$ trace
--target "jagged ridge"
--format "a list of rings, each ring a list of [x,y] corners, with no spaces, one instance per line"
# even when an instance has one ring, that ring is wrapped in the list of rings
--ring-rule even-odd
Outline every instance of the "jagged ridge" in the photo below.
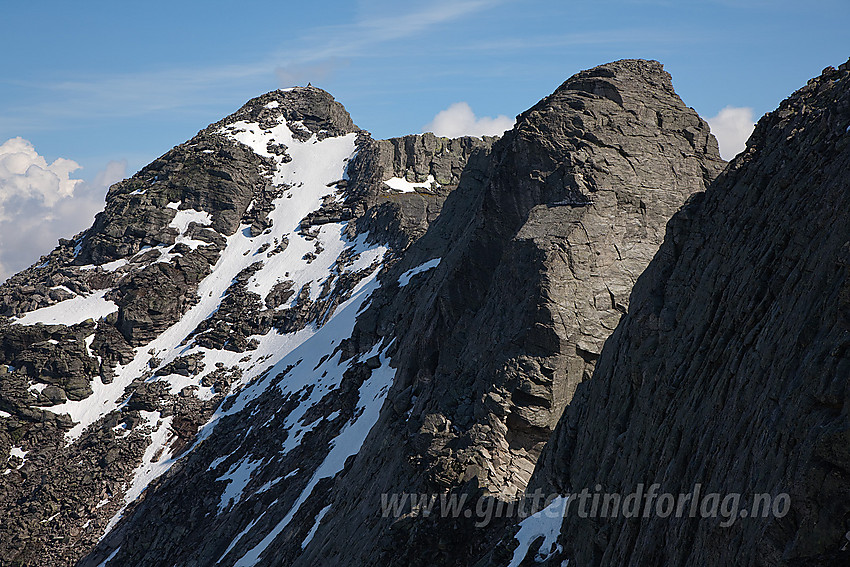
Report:
[[[411,269],[430,259],[441,258],[438,265],[399,290],[387,288],[377,291],[369,309],[359,318],[354,339],[367,346],[378,337],[395,338],[392,360],[399,368],[379,422],[330,495],[314,503],[314,513],[331,505],[309,546],[303,552],[280,541],[281,564],[416,565],[469,565],[488,548],[488,534],[465,518],[380,518],[380,495],[405,492],[436,494],[457,491],[476,497],[484,493],[508,501],[525,487],[540,451],[577,383],[589,375],[601,346],[627,306],[631,285],[660,245],[666,221],[694,191],[702,191],[723,165],[707,126],[673,91],[670,77],[657,62],[625,60],[582,72],[518,118],[515,128],[495,144],[487,177],[473,176],[449,197],[440,217],[412,247],[397,269]],[[352,501],[350,494],[367,495]]]

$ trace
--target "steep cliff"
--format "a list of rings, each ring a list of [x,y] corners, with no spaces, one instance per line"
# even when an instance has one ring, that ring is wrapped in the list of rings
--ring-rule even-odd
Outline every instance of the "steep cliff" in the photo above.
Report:
[[[660,518],[653,502],[647,518],[582,518],[568,513],[557,540],[550,538],[541,556],[549,554],[551,544],[558,547],[545,564],[581,565],[846,565],[850,559],[847,536],[850,522],[850,192],[850,61],[837,70],[830,67],[760,120],[746,148],[706,192],[697,195],[670,221],[663,246],[635,285],[628,312],[605,346],[592,379],[581,384],[541,458],[530,487],[563,494],[589,491],[624,495],[657,482],[659,493],[688,494],[699,484],[703,495],[740,496],[740,506],[715,516],[685,513]],[[768,511],[753,515],[756,494],[774,498]]]

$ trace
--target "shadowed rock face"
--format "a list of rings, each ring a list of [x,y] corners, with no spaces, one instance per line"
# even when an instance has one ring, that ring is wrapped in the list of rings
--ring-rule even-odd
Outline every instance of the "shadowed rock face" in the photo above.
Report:
[[[356,179],[362,179],[362,187],[387,186],[382,181],[395,176],[411,182],[426,182],[429,178],[434,181],[428,189],[405,193],[374,191],[364,201],[365,214],[357,222],[357,230],[369,232],[372,238],[393,244],[395,248],[404,249],[425,233],[428,227],[440,214],[446,197],[458,187],[462,174],[468,179],[474,177],[481,178],[489,163],[489,148],[497,138],[493,137],[478,138],[466,137],[455,139],[437,137],[429,133],[375,141],[373,151],[359,153],[352,162],[349,174]]]
[[[486,180],[462,186],[449,196],[441,215],[401,261],[399,269],[411,269],[431,258],[442,257],[441,264],[398,290],[382,288],[359,320],[353,341],[370,345],[376,336],[395,337],[397,375],[380,420],[325,504],[332,505],[309,546],[295,561],[296,565],[335,564],[468,565],[489,546],[485,532],[473,530],[470,520],[380,519],[380,494],[404,492],[486,494],[508,501],[524,489],[541,449],[578,383],[590,375],[603,343],[627,308],[630,288],[660,245],[667,220],[693,192],[702,191],[723,167],[707,125],[676,96],[667,73],[658,62],[620,61],[578,74],[518,118],[516,127],[495,144]]]
[[[746,148],[706,192],[697,196],[670,221],[663,246],[634,287],[628,313],[606,344],[592,379],[581,384],[540,460],[530,487],[565,493],[601,485],[601,492],[629,494],[640,484],[660,483],[660,493],[688,493],[701,483],[702,493],[741,494],[741,509],[751,510],[754,494],[791,495],[790,511],[782,517],[739,518],[726,528],[724,518],[579,519],[573,512],[563,524],[559,542],[564,548],[546,563],[559,566],[564,559],[580,565],[835,565],[848,563],[846,532],[850,529],[850,415],[850,216],[850,63],[837,70],[830,67],[760,120]]]

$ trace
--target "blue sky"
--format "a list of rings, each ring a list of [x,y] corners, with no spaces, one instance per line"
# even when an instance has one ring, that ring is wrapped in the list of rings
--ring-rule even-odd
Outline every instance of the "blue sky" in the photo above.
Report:
[[[125,171],[126,176],[262,92],[309,81],[330,91],[349,111],[357,124],[379,138],[418,132],[450,105],[465,101],[477,116],[514,116],[553,90],[574,72],[615,59],[634,57],[659,59],[672,75],[677,92],[704,117],[715,117],[726,106],[752,108],[756,119],[828,65],[839,65],[850,57],[850,4],[847,0],[773,1],[693,0],[670,1],[468,0],[404,3],[376,0],[310,2],[220,1],[191,2],[150,0],[143,3],[42,1],[5,3],[0,48],[5,55],[0,65],[0,144],[19,135],[50,163],[64,157],[83,167],[71,175],[84,180],[91,195]]]

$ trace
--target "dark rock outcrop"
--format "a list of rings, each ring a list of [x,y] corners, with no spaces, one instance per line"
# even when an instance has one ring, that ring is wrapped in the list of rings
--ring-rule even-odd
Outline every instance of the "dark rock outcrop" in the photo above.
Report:
[[[390,242],[396,249],[405,249],[416,239],[424,235],[429,225],[439,216],[445,198],[459,186],[461,176],[483,180],[489,161],[489,150],[496,138],[489,137],[482,139],[470,137],[455,139],[437,137],[430,133],[376,141],[373,151],[359,153],[351,164],[350,175],[365,187],[380,187],[380,191],[372,191],[372,197],[365,200],[366,213],[357,224],[358,231],[367,231],[377,240]],[[413,192],[400,193],[390,189],[383,181],[393,177],[403,179],[412,183],[424,183],[432,179],[430,186]]]
[[[850,429],[850,184],[850,61],[837,70],[830,67],[760,120],[746,148],[706,192],[697,195],[671,220],[661,249],[635,286],[628,313],[604,347],[592,379],[581,384],[541,458],[530,488],[567,493],[601,485],[599,492],[629,494],[641,484],[659,483],[661,493],[685,494],[701,483],[702,494],[741,495],[732,517],[668,517],[583,519],[569,513],[558,541],[564,551],[553,554],[547,564],[612,565],[846,565],[850,559],[847,539],[850,517],[850,453],[847,442]],[[790,510],[782,505],[754,518],[750,512],[758,493],[777,499],[784,493],[790,496]]]
[[[482,177],[487,166],[489,151],[496,137],[479,138],[465,137],[454,139],[437,137],[430,133],[376,141],[364,133],[358,140],[359,151],[352,159],[347,170],[348,178],[340,180],[335,184],[345,199],[331,200],[318,210],[306,216],[302,223],[303,228],[307,229],[331,222],[349,221],[349,235],[368,233],[372,241],[388,243],[395,251],[402,251],[424,234],[428,227],[439,215],[446,197],[458,187],[461,175]],[[400,192],[391,188],[386,182],[393,178],[403,179],[413,184],[423,185],[414,191]]]

